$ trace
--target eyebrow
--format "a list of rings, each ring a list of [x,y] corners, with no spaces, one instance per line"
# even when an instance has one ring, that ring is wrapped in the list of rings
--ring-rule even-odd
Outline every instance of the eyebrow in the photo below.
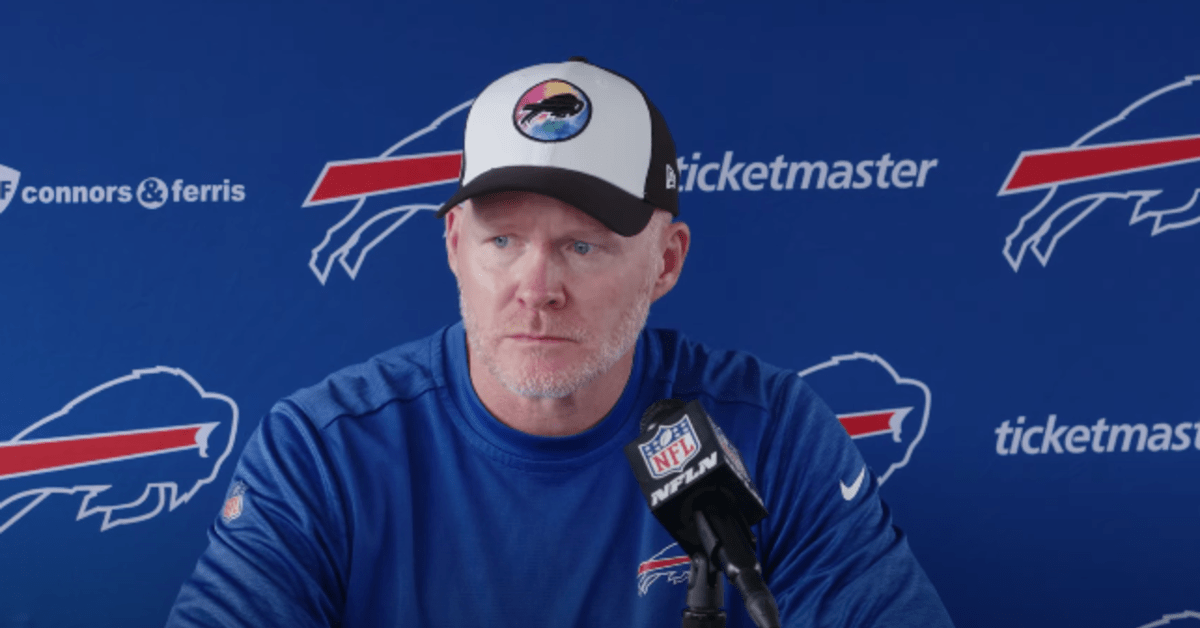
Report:
[[[592,240],[617,241],[617,234],[602,225],[598,226],[581,226],[569,227],[563,230],[562,238],[588,239]],[[498,215],[483,217],[476,212],[476,224],[485,231],[505,231],[512,228],[514,220],[507,216]]]
[[[582,227],[580,228],[574,228],[566,230],[567,235],[572,236],[582,236],[582,237],[606,240],[612,239],[617,234],[603,227]]]

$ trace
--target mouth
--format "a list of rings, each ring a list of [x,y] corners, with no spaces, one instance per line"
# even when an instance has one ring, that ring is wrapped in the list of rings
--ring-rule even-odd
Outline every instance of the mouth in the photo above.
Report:
[[[574,342],[569,338],[547,335],[525,334],[517,334],[508,336],[508,338],[519,342],[549,344]]]

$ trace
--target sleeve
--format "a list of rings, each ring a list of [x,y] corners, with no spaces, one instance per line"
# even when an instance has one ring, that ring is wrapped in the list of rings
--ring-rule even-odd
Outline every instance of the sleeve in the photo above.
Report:
[[[292,407],[282,401],[268,414],[250,438],[235,469],[225,507],[209,529],[209,544],[191,576],[183,585],[167,621],[168,628],[289,626],[296,628],[338,626],[345,593],[348,546],[344,513],[339,510],[336,483],[315,428]]]
[[[877,479],[834,414],[799,377],[791,375],[773,410],[773,421],[765,430],[758,460],[759,485],[770,515],[761,525],[760,545],[764,574],[777,600],[784,627],[953,627],[942,601],[911,550],[903,532],[893,524],[889,509],[879,496]]]

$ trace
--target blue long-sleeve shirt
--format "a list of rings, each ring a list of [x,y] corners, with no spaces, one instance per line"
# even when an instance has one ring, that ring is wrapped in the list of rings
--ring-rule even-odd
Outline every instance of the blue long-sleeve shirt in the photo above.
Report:
[[[742,455],[770,514],[755,529],[759,559],[785,626],[951,626],[948,614],[877,493],[877,481],[835,417],[795,373],[765,364],[747,353],[713,350],[668,330],[644,330],[638,340],[630,379],[612,411],[592,429],[569,437],[539,437],[508,428],[488,413],[471,387],[462,323],[343,370],[278,402],[252,435],[235,470],[226,507],[210,529],[210,545],[183,586],[167,624],[172,627],[440,626],[677,626],[685,603],[688,559],[650,513],[621,448],[637,436],[642,412],[663,398],[698,399]],[[752,626],[735,588],[725,587],[729,627]],[[863,476],[854,493],[841,489]]]

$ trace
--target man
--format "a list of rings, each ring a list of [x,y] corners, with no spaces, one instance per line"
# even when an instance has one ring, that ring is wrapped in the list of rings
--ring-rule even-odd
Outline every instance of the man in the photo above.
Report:
[[[460,189],[443,207],[448,262],[459,284],[462,322],[333,375],[277,404],[249,441],[235,472],[226,509],[210,531],[210,545],[178,597],[169,626],[674,626],[685,603],[686,561],[647,507],[621,448],[639,434],[639,418],[649,405],[664,398],[699,399],[744,458],[771,515],[755,527],[759,559],[786,626],[950,626],[944,607],[879,499],[873,477],[848,501],[839,492],[839,480],[863,474],[864,461],[837,420],[793,372],[771,367],[744,353],[712,350],[671,331],[643,329],[650,304],[671,290],[680,275],[692,236],[678,216],[675,148],[661,116],[637,86],[623,77],[577,59],[518,70],[494,82],[475,101],[467,120]],[[739,598],[727,587],[729,626],[751,625]]]

